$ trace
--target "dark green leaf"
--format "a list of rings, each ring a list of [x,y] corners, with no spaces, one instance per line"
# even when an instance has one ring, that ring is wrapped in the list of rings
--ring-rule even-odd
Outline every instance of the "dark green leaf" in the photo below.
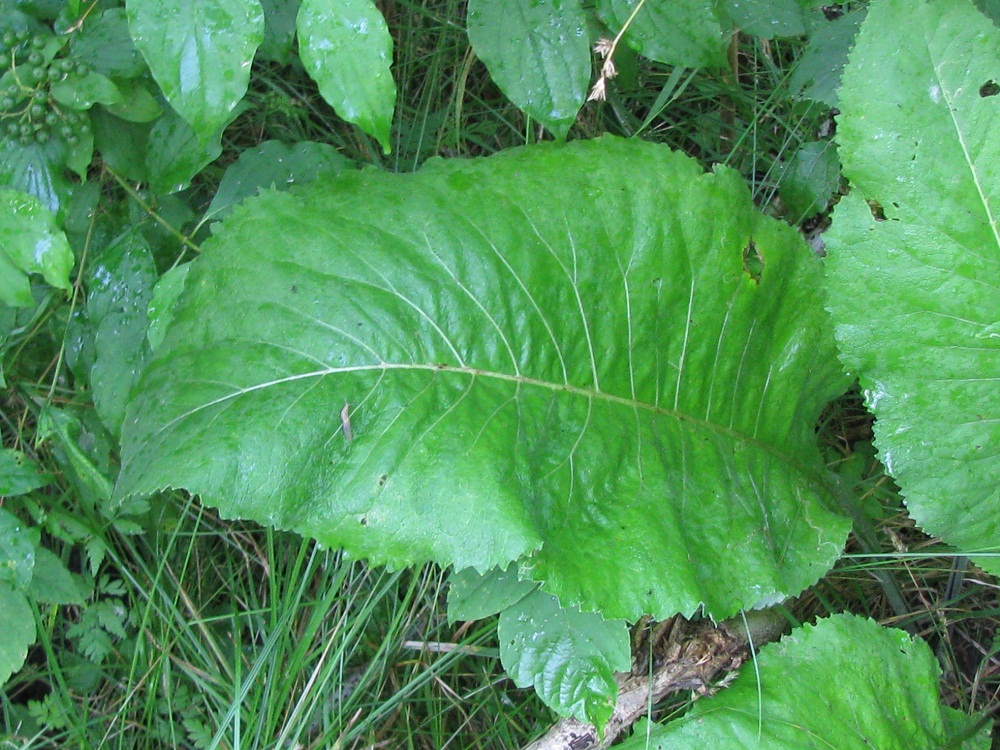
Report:
[[[726,47],[723,30],[717,17],[714,0],[647,0],[629,27],[624,39],[627,44],[644,56],[660,62],[688,67],[721,66],[726,64]],[[632,14],[636,4],[635,0],[597,0],[598,12],[613,36],[623,27]]]
[[[796,36],[805,34],[807,30],[808,11],[817,4],[812,0],[725,0],[719,4],[721,10],[732,24],[736,25],[743,33],[767,39],[778,37]]]
[[[104,505],[112,498],[113,484],[106,473],[107,467],[98,466],[93,457],[84,450],[83,444],[95,442],[80,420],[67,410],[48,407],[41,412],[38,422],[38,434],[41,439],[49,439],[58,450],[57,459],[61,467],[67,474],[79,494],[80,500],[91,506]]]
[[[23,147],[13,140],[0,137],[0,186],[22,191],[35,197],[49,210],[58,216],[71,194],[72,189],[63,171],[66,150],[59,139],[51,139],[45,146],[34,143]]]
[[[30,582],[35,561],[35,552],[40,540],[40,533],[38,529],[27,526],[13,514],[0,507],[0,589],[5,588],[18,591],[26,590]]]
[[[104,161],[121,176],[127,179],[145,182],[149,179],[146,163],[147,157],[147,144],[150,140],[151,124],[128,122],[114,116],[100,107],[95,107],[91,114],[95,145]],[[152,144],[153,149],[166,149],[170,142],[166,134],[161,130]],[[148,158],[158,163],[163,162],[162,169],[166,170],[169,162],[168,155],[162,152],[158,154],[150,154]],[[172,111],[169,116],[171,120],[180,120]],[[201,155],[202,149],[196,150]]]
[[[805,144],[793,153],[787,161],[779,166],[779,195],[792,223],[797,224],[803,219],[825,210],[830,200],[840,186],[840,166],[835,145],[828,141],[818,141]]]
[[[613,673],[629,671],[631,664],[630,639],[626,624],[620,620],[605,621],[599,614],[561,607],[556,597],[535,590],[501,613],[498,629],[502,665],[518,688],[533,686],[541,699],[558,713],[602,727],[614,710],[618,689]]]
[[[0,454],[0,496],[15,496],[25,494],[48,484],[55,480],[53,476],[39,467],[37,463],[20,451],[9,449],[1,449]]]
[[[118,78],[133,78],[139,76],[146,70],[146,66],[130,35],[124,8],[110,8],[101,13],[90,16],[70,38],[70,49],[74,60],[85,64],[95,71],[109,77]]]
[[[469,39],[476,54],[486,65],[492,78],[512,102],[551,131],[559,141],[564,139],[586,97],[591,75],[591,55],[586,28],[586,18],[579,0],[469,0],[467,23]]]
[[[965,551],[995,553],[976,558],[984,568],[1000,574],[1000,426],[1000,239],[997,220],[1000,210],[1000,128],[996,127],[1000,98],[980,95],[984,83],[1000,80],[1000,32],[969,3],[886,1],[872,5],[844,75],[838,136],[845,174],[852,183],[852,193],[838,204],[828,238],[831,306],[844,362],[859,375],[869,408],[874,412],[876,442],[883,463],[899,484],[912,517],[926,531]]]
[[[136,80],[125,82],[119,86],[123,99],[121,103],[107,108],[112,115],[128,122],[144,123],[153,121],[162,114],[163,109],[146,87],[143,81]]]
[[[861,9],[844,15],[830,22],[821,24],[811,37],[789,80],[789,91],[795,96],[824,103],[831,107],[838,106],[838,90],[843,69],[847,61],[847,57],[867,10]]]
[[[84,605],[84,600],[79,583],[55,554],[43,547],[39,547],[36,551],[35,563],[29,593],[34,600],[42,603],[66,605]]]
[[[756,750],[935,750],[949,747],[986,750],[990,745],[988,734],[963,745],[949,745],[952,738],[975,725],[976,719],[939,704],[938,693],[939,665],[927,645],[899,630],[881,627],[873,621],[850,615],[838,615],[798,629],[778,643],[765,646],[757,657],[755,669],[746,664],[732,685],[713,697],[698,700],[684,717],[660,726],[638,726],[632,739],[618,746],[623,750],[688,750],[695,747]]]
[[[142,54],[167,100],[189,125],[199,143],[209,144],[232,118],[234,109],[247,90],[253,56],[264,36],[264,15],[258,0],[214,0],[208,3],[197,0],[126,0],[129,27],[136,46]]]
[[[188,187],[192,178],[206,166],[222,154],[221,139],[225,125],[207,140],[200,139],[187,122],[171,110],[156,121],[149,133],[145,155],[149,182],[153,190],[160,193],[172,193]]]
[[[157,274],[151,251],[138,228],[132,228],[110,245],[101,250],[88,269],[87,317],[94,328],[95,358],[90,375],[94,403],[101,418],[112,435],[118,435],[124,416],[127,396],[148,355],[146,334],[149,323],[146,313]]]
[[[8,586],[0,583],[0,631],[5,635],[0,640],[0,686],[4,685],[9,677],[23,665],[27,655],[28,648],[35,640],[35,620],[25,595],[19,591],[15,591]]]
[[[288,189],[292,185],[313,181],[321,175],[332,177],[351,164],[330,145],[303,140],[290,147],[278,141],[268,141],[242,153],[235,163],[228,167],[206,214],[214,219],[220,219],[227,215],[235,204],[256,194],[262,188]]]
[[[834,512],[813,426],[822,406],[846,386],[819,297],[820,265],[792,228],[759,216],[738,173],[724,169],[707,176],[693,160],[648,143],[604,140],[515,150],[484,160],[434,162],[414,176],[349,171],[288,193],[267,193],[234,210],[194,264],[168,334],[142,376],[123,430],[123,475],[118,497],[183,486],[225,512],[287,527],[379,562],[406,564],[426,559],[484,570],[528,554],[521,571],[572,605],[620,617],[695,611],[703,604],[716,616],[801,591],[838,558],[849,524]],[[743,269],[750,243],[765,262],[758,282]]]
[[[50,285],[67,290],[71,288],[69,276],[75,261],[73,254],[65,235],[57,225],[55,218],[35,197],[21,191],[0,189],[0,254],[4,254],[16,268],[25,273],[40,273]],[[0,299],[1,301],[12,306],[23,302],[12,299]]]
[[[376,139],[387,154],[390,150],[390,134],[397,91],[390,70],[393,44],[383,16],[371,0],[303,0],[297,19],[300,57],[310,76],[316,81],[323,97],[343,119],[356,125]]]
[[[265,28],[264,39],[258,51],[258,58],[286,64],[290,61],[294,42],[296,18],[301,4],[301,0],[261,0],[265,18]]]
[[[51,96],[58,102],[72,109],[85,110],[97,103],[105,105],[115,105],[123,102],[123,97],[117,86],[108,78],[98,73],[92,71],[83,76],[72,75],[61,81],[52,84],[50,88]]]
[[[149,321],[147,337],[151,350],[157,349],[162,341],[166,330],[173,317],[173,307],[183,290],[188,272],[190,268],[190,262],[172,269],[165,273],[155,285],[148,307],[147,313]]]
[[[449,579],[448,606],[448,617],[450,621],[482,619],[498,613],[516,603],[537,588],[537,583],[519,579],[516,565],[510,565],[506,569],[494,568],[481,575],[471,568],[453,572]]]

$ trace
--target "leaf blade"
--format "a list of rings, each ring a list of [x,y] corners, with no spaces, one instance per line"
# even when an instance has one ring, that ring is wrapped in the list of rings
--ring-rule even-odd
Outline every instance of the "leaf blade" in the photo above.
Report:
[[[857,750],[876,747],[887,750],[947,748],[954,735],[974,725],[975,719],[938,703],[937,684],[940,668],[927,645],[899,630],[880,627],[874,621],[851,615],[837,615],[799,629],[777,643],[765,646],[757,658],[759,679],[747,668],[730,687],[714,697],[698,701],[682,719],[642,731],[621,745],[626,750],[649,748],[673,750],[698,746],[776,750],[828,747]],[[988,732],[964,747],[984,749],[989,746]]]
[[[829,239],[829,301],[844,362],[859,373],[869,406],[876,415],[876,442],[884,464],[899,482],[912,516],[924,529],[967,551],[995,551],[1000,532],[1000,405],[995,384],[1000,358],[1000,339],[990,338],[990,326],[1000,320],[1000,235],[997,230],[1000,141],[992,126],[997,99],[980,95],[979,89],[988,79],[1000,79],[1000,33],[969,4],[901,3],[891,0],[871,8],[844,76],[840,138],[845,172],[853,184],[852,194],[838,205]],[[887,43],[902,50],[886,65],[871,66],[872,58],[884,59]],[[992,572],[1000,572],[998,557],[979,556],[976,561]],[[877,105],[869,92],[879,91]]]
[[[383,16],[371,0],[303,0],[296,21],[302,61],[308,73],[317,83],[323,97],[343,119],[356,125],[376,139],[386,154],[391,151],[390,134],[396,97],[396,88],[390,71],[393,43]]]
[[[703,175],[695,162],[653,145],[607,140],[518,150],[485,160],[434,163],[415,176],[343,173],[335,181],[258,197],[220,226],[218,245],[193,266],[171,328],[146,371],[126,419],[120,496],[183,485],[224,510],[293,529],[381,562],[404,564],[426,559],[484,570],[535,552],[521,567],[565,603],[616,617],[691,612],[703,604],[716,615],[797,591],[822,574],[838,555],[848,524],[826,507],[827,485],[812,431],[819,409],[846,386],[816,298],[819,266],[791,229],[758,217],[737,174]],[[758,284],[743,271],[743,251],[751,236],[767,261]],[[340,413],[349,404],[354,440],[344,440]],[[207,439],[220,448],[210,457],[197,442]],[[691,220],[724,215],[730,222]],[[260,245],[269,233],[283,241]]]
[[[476,54],[486,65],[492,78],[517,106],[544,125],[560,140],[564,140],[586,96],[591,70],[590,52],[586,30],[586,17],[578,0],[510,0],[503,2],[488,0],[474,0],[469,4],[467,22],[469,39]]]
[[[249,83],[251,61],[264,36],[264,16],[258,0],[213,0],[207,3],[196,0],[128,0],[126,7],[130,32],[136,47],[141,53],[167,100],[191,127],[201,142],[207,141],[228,122],[235,107],[245,94]]]

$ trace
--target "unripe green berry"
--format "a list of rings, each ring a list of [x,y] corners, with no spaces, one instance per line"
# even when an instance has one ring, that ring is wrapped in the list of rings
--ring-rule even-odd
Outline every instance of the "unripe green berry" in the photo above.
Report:
[[[50,112],[45,115],[44,121],[46,125],[51,126],[56,125],[59,119],[58,116],[54,112]]]
[[[4,111],[9,111],[13,109],[15,102],[12,97],[4,97],[0,102],[0,108]]]
[[[31,41],[31,45],[34,49],[39,50],[43,49],[45,46],[47,41],[44,35],[35,35]]]
[[[19,132],[21,136],[26,137],[31,135],[33,131],[30,125],[26,123],[22,123],[19,127]]]
[[[36,68],[31,69],[31,78],[36,82],[41,82],[45,77],[47,71],[43,68]]]
[[[73,71],[75,64],[72,60],[64,58],[58,61],[59,65],[62,71],[66,73]]]
[[[75,145],[79,142],[79,138],[76,134],[72,134],[66,137],[66,142],[70,145]]]
[[[39,130],[35,135],[35,141],[40,144],[46,144],[50,138],[49,132],[45,130]]]
[[[32,118],[42,118],[46,112],[46,108],[44,105],[36,103],[31,106],[29,111]]]
[[[29,33],[27,29],[20,29],[15,32],[15,39],[19,42],[23,42],[27,40],[29,36]]]
[[[43,103],[47,101],[48,95],[46,91],[39,89],[34,92],[33,97],[34,101],[39,103]]]
[[[40,65],[43,61],[43,56],[38,52],[32,52],[28,58],[28,62],[33,65]]]
[[[8,31],[3,34],[2,41],[5,46],[9,48],[14,45],[15,41],[15,36],[12,31]]]

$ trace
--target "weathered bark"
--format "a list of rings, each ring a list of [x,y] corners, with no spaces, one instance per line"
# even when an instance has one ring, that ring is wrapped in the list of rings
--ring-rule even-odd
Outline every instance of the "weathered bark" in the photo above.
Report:
[[[619,687],[616,708],[600,738],[594,726],[574,719],[561,719],[544,735],[523,750],[596,750],[606,748],[625,730],[647,713],[648,707],[670,693],[682,690],[694,690],[702,695],[713,692],[712,684],[724,673],[732,673],[750,656],[750,639],[755,647],[778,638],[788,624],[779,614],[769,611],[747,613],[748,632],[742,616],[714,625],[709,621],[688,621],[678,616],[653,628],[633,648],[635,665],[630,673],[622,673],[616,676]]]

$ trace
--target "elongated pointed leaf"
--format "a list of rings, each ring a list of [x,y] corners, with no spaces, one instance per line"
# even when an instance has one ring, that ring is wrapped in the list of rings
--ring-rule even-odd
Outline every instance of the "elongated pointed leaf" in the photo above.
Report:
[[[990,745],[988,728],[966,743],[948,744],[976,725],[976,719],[939,704],[937,685],[940,669],[928,645],[899,630],[880,627],[875,622],[850,615],[838,615],[804,627],[761,650],[757,660],[757,671],[747,664],[733,684],[714,697],[697,701],[684,718],[658,727],[639,726],[633,738],[619,746],[624,750],[689,750],[695,747],[758,750],[936,750],[947,747],[986,750]]]
[[[647,0],[635,16],[624,38],[625,42],[639,53],[651,59],[670,64],[692,67],[725,65],[725,47],[723,31],[717,16],[715,3],[710,0]],[[638,0],[597,0],[597,11],[612,33],[616,34],[631,18]]]
[[[521,568],[567,605],[602,610],[608,618],[693,611],[703,602],[716,616],[799,591],[823,573],[839,555],[848,523],[828,509],[829,495],[812,428],[822,406],[845,386],[819,295],[819,264],[792,229],[758,215],[737,172],[705,175],[692,159],[646,143],[604,140],[515,150],[485,160],[434,162],[417,175],[347,174],[285,193],[267,193],[233,210],[192,268],[167,336],[145,371],[126,418],[120,496],[185,486],[225,512],[295,529],[378,562],[405,564],[428,559],[481,570],[531,554]],[[745,253],[765,260],[759,282],[744,270]]]
[[[551,131],[558,140],[564,140],[587,94],[591,71],[591,56],[586,28],[586,19],[579,0],[470,0],[467,21],[469,38],[475,52],[488,68],[491,76],[511,101]]]
[[[390,71],[393,43],[383,16],[371,0],[303,0],[296,22],[302,61],[309,75],[316,81],[323,97],[343,119],[358,126],[377,140],[387,154],[390,150],[390,135],[396,96],[396,88]]]
[[[142,54],[167,100],[191,127],[201,142],[207,141],[228,122],[233,110],[246,93],[254,54],[264,36],[264,15],[258,0],[127,0],[128,21],[135,45]]]
[[[518,687],[533,686],[541,699],[560,714],[603,726],[614,710],[618,689],[613,673],[627,671],[631,666],[629,632],[622,620],[604,620],[600,614],[561,607],[555,597],[536,590],[503,611],[499,619],[498,632],[502,664]]]
[[[829,239],[830,302],[845,363],[859,374],[869,405],[877,417],[876,438],[883,462],[899,483],[913,518],[926,530],[967,551],[997,551],[1000,537],[1000,232],[997,218],[1000,213],[1000,96],[991,95],[1000,79],[1000,32],[968,2],[912,2],[886,0],[872,5],[844,75],[839,135],[844,169],[853,186],[851,195],[838,205]],[[1000,574],[1000,557],[977,558],[984,567]]]

